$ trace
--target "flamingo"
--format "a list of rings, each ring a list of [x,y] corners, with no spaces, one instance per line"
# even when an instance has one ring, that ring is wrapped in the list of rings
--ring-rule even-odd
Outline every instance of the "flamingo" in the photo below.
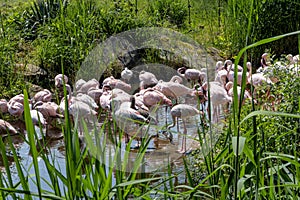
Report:
[[[42,113],[37,110],[33,109],[34,110],[30,110],[30,113],[32,121],[34,125],[39,125],[40,122],[41,124],[44,128],[47,124],[47,122],[45,118]]]
[[[235,66],[233,63],[230,67],[229,72],[228,70],[227,78],[230,83],[230,81],[233,82],[234,80],[234,72],[236,67],[238,68],[237,71],[237,83],[240,87],[242,82],[243,68],[239,65]]]
[[[113,89],[120,89],[125,91],[126,92],[130,92],[131,90],[131,85],[121,80],[117,79],[114,79],[109,82],[109,86]]]
[[[15,135],[18,134],[17,130],[8,122],[4,120],[0,119],[0,135],[3,137],[9,135],[7,134],[11,135]]]
[[[133,75],[133,72],[126,67],[125,68],[121,73],[121,76],[124,81],[129,82]]]
[[[268,53],[263,53],[265,54],[262,54],[260,62],[260,66],[256,71],[257,73],[261,73],[265,72],[266,69],[269,68],[270,63],[267,61],[268,55]]]
[[[261,57],[261,67],[264,68],[269,66],[269,63],[267,61],[268,53],[263,53]]]
[[[126,102],[122,102],[122,101],[115,98],[115,99],[112,100],[113,108],[113,117],[116,121],[118,125],[118,126],[125,134],[125,143],[128,143],[129,139],[128,140],[128,136],[135,137],[138,141],[138,146],[139,144],[140,138],[144,138],[143,131],[139,129],[137,131],[134,127],[135,124],[142,124],[149,123],[149,120],[142,115],[136,110],[132,108],[131,107],[131,103]]]
[[[215,80],[216,82],[220,83],[220,85],[224,87],[226,85],[228,72],[226,69],[222,69],[218,71],[216,75]]]
[[[186,78],[188,82],[189,81],[192,81],[193,85],[196,81],[202,80],[200,79],[203,79],[204,74],[206,78],[206,73],[203,72],[196,69],[187,69],[186,67],[182,67],[177,69],[177,73],[182,77]]]
[[[169,125],[167,128],[169,134],[167,137],[172,143],[172,138],[173,138],[172,134],[170,131],[170,129],[174,127],[176,124],[176,118],[181,118],[183,123],[183,129],[184,127],[182,142],[181,149],[177,151],[180,153],[185,153],[187,149],[186,148],[186,134],[187,136],[186,120],[187,118],[195,116],[199,114],[204,114],[196,108],[190,105],[186,104],[179,104],[172,107],[170,114],[171,113],[173,124]],[[164,133],[165,135],[167,134],[165,133]]]
[[[40,91],[35,94],[33,98],[34,102],[42,101],[43,102],[50,102],[52,98],[52,93],[47,89],[43,89],[45,90]]]
[[[49,118],[64,118],[64,116],[58,113],[57,112],[57,111],[59,107],[56,103],[52,102],[45,102],[39,101],[34,104],[33,108],[40,112],[45,118],[48,121]]]
[[[228,81],[228,76],[227,78],[229,71],[230,67],[231,69],[232,61],[230,60],[226,60],[224,63],[224,65],[220,70],[216,71],[215,81],[218,82],[225,88],[225,86]]]
[[[226,85],[226,88],[227,92],[230,97],[233,97],[234,93],[233,95],[233,84],[234,86],[233,82],[229,81]],[[244,98],[243,96],[242,100],[244,103],[245,99],[250,99],[250,100],[252,99],[250,94],[246,89],[244,92]],[[241,87],[239,86],[237,86],[237,89],[238,99],[241,100]]]
[[[116,79],[112,76],[105,78],[102,83],[103,87],[105,85],[109,85],[109,82],[114,79]]]
[[[22,104],[18,102],[13,102],[9,104],[8,107],[8,111],[10,114],[10,115],[18,117],[21,117],[24,111],[24,107],[23,104]]]
[[[172,106],[172,101],[168,98],[162,93],[152,88],[149,88],[144,91],[143,92],[143,101],[146,106],[150,108],[156,105],[160,105],[164,104],[170,106]]]
[[[165,96],[173,98],[176,100],[176,104],[177,104],[178,98],[182,96],[188,95],[193,96],[195,96],[194,91],[194,90],[184,85],[177,82],[171,82],[173,81],[165,82],[161,80],[160,80],[156,86],[153,88],[159,91],[165,95]]]
[[[149,120],[153,119],[150,114],[149,110],[143,103],[136,101],[136,100],[135,96],[131,96],[130,101],[130,108],[131,108],[137,111],[142,115],[148,120]],[[158,123],[155,118],[154,120],[156,125]]]
[[[0,99],[0,112],[3,113],[7,113],[8,111],[8,103],[6,99]]]
[[[208,89],[208,84],[206,81],[202,86],[205,91],[207,91],[206,97],[209,93],[210,95],[210,97],[212,109],[210,109],[208,110],[213,111],[213,120],[218,119],[219,114],[220,116],[219,106],[228,103],[232,102],[232,97],[228,96],[226,89],[222,86],[221,87],[218,83],[212,82],[210,82],[209,87],[209,92]],[[208,113],[211,114],[211,112]]]
[[[291,54],[289,54],[285,57],[287,58],[289,63],[288,64],[287,66],[291,72],[297,75],[299,74],[299,63],[300,65],[299,55],[294,56]]]
[[[55,76],[55,87],[60,88],[64,85],[62,84],[65,83],[65,85],[68,81],[68,77],[67,76],[62,74],[59,74]]]
[[[111,91],[104,91],[102,95],[100,96],[99,100],[101,108],[105,110],[110,110],[110,104],[112,97]]]
[[[77,96],[73,98],[73,100],[75,99],[76,101],[80,101],[84,103],[85,103],[91,107],[91,109],[94,109],[95,110],[99,108],[94,99],[88,95],[86,94],[78,93],[80,94],[75,95]]]
[[[257,90],[259,90],[261,86],[266,85],[264,86],[268,86],[268,89],[266,93],[266,97],[269,98],[270,96],[270,88],[269,86],[274,84],[271,79],[265,76],[264,73],[258,73],[252,74],[252,67],[250,62],[247,62],[247,68],[249,69],[249,73],[247,77],[248,83],[252,85],[253,85],[254,89],[253,94],[257,94]]]
[[[59,74],[55,76],[55,88],[56,88],[58,92],[58,96],[60,99],[64,96],[63,85],[63,84],[67,84],[68,82],[68,78],[67,76],[62,74]]]
[[[247,62],[247,67],[249,71],[248,76],[247,74],[247,79],[248,83],[252,84],[256,89],[258,87],[261,86],[266,83],[269,84],[273,84],[273,82],[262,73],[258,73],[252,74],[252,67],[251,62]]]
[[[78,82],[77,85],[79,89],[75,91],[78,93],[80,93],[87,94],[88,90],[92,88],[97,89],[99,88],[99,83],[96,79],[92,79],[84,83],[83,82],[81,83],[80,84],[82,84],[80,88],[79,85],[79,84]],[[76,88],[76,83],[75,86]]]
[[[72,102],[72,103],[69,107],[69,111],[73,118],[82,120],[81,119],[81,118],[86,119],[89,121],[90,118],[91,120],[91,117],[97,116],[97,112],[94,110],[87,104],[79,100],[76,100]]]
[[[223,61],[217,61],[216,64],[216,70],[215,68],[216,72],[223,69]]]
[[[22,94],[18,94],[20,95],[17,95],[10,99],[8,103],[7,102],[8,107],[8,111],[12,116],[21,117],[23,113],[24,109],[24,95]]]
[[[100,103],[99,100],[101,96],[103,93],[103,89],[90,88],[87,93],[90,97],[92,97],[94,101],[98,104]]]
[[[155,75],[152,73],[144,71],[142,71],[139,73],[140,89],[146,89],[150,87],[154,87],[158,82],[158,81]]]
[[[162,93],[157,90],[156,90],[152,88],[148,88],[148,89],[140,91],[143,97],[143,101],[144,105],[148,107],[150,110],[155,111],[158,106],[162,105],[166,105],[171,107],[173,105],[171,100],[168,98]],[[156,121],[158,121],[158,112],[156,112]],[[167,123],[167,117],[166,119],[166,125]],[[166,111],[167,113],[167,108]]]
[[[86,83],[86,81],[82,79],[80,79],[76,81],[75,86],[75,90],[78,91],[79,91],[82,86]]]

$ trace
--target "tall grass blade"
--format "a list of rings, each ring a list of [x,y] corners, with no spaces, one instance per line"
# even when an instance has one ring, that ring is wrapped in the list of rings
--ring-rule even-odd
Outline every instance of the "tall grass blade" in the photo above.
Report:
[[[38,161],[38,152],[36,148],[35,141],[35,132],[34,125],[33,125],[30,113],[29,103],[28,99],[28,95],[26,90],[24,90],[24,115],[27,133],[29,141],[31,155],[32,155],[34,169],[35,173],[36,185],[38,190],[39,198],[40,199],[42,199],[42,192],[41,185],[39,168]]]

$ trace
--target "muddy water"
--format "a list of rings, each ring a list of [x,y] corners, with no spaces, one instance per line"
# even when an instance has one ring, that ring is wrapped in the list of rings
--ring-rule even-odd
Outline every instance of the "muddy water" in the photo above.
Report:
[[[140,166],[141,177],[163,176],[167,174],[167,167],[169,163],[172,168],[172,173],[178,175],[183,170],[182,155],[177,152],[181,145],[183,126],[181,118],[178,121],[178,125],[171,129],[174,137],[174,144],[172,144],[161,134],[161,130],[165,129],[166,119],[168,124],[173,123],[169,113],[170,109],[169,108],[166,114],[164,107],[157,110],[157,117],[159,121],[158,125],[151,125],[147,128],[149,136],[159,134],[159,137],[155,140],[151,140],[144,158],[142,166]],[[200,116],[190,117],[186,122],[187,128],[187,148],[189,152],[196,148],[202,148],[204,153],[207,153],[217,139],[222,127],[216,124],[209,128],[212,134],[201,135],[202,139],[207,146],[200,146],[198,134],[198,129],[202,129],[200,118]],[[35,172],[32,164],[33,164],[29,146],[24,140],[24,138],[18,136],[12,138],[17,151],[25,176],[28,175],[30,188],[33,192],[37,192],[35,185]],[[49,147],[48,158],[62,174],[66,175],[65,168],[65,160],[64,143],[63,139],[56,139],[54,140],[50,140],[46,145]],[[46,181],[42,181],[42,188],[47,191],[52,191],[50,186],[45,182],[50,180],[49,179],[48,172],[42,159],[39,159],[39,169],[42,176]],[[136,149],[134,149],[136,142],[134,139],[131,145],[132,149],[129,153],[129,158],[126,170],[130,172],[138,155]],[[19,178],[15,164],[11,155],[9,157],[10,167],[14,182],[18,182]],[[106,160],[109,160],[115,151],[115,146],[111,143],[106,143]],[[26,138],[25,124],[21,122],[15,122],[14,126],[18,126],[20,131],[24,133],[24,137]],[[175,180],[175,184],[181,184],[185,183],[186,179],[183,173]],[[123,139],[122,144],[121,155],[124,156],[126,146]],[[61,131],[58,129],[51,130],[53,135],[60,135]],[[40,135],[40,129],[36,126],[36,132]],[[109,170],[110,165],[107,163],[107,170]],[[153,113],[153,117],[156,117],[156,113]],[[5,173],[5,169],[1,170]],[[113,184],[115,184],[115,180],[113,180]]]

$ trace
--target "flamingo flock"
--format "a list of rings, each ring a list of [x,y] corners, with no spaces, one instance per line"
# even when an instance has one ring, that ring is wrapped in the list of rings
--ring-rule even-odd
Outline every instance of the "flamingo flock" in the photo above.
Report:
[[[87,80],[80,79],[72,86],[69,82],[69,78],[65,75],[59,74],[54,78],[55,82],[54,86],[55,93],[47,89],[44,89],[38,92],[29,100],[30,106],[30,112],[34,125],[40,125],[46,129],[53,126],[53,121],[63,121],[65,117],[65,109],[67,104],[69,113],[73,120],[78,121],[78,125],[83,120],[87,122],[95,123],[101,113],[107,113],[110,118],[116,121],[119,129],[125,133],[125,143],[128,143],[130,136],[139,141],[146,135],[145,126],[152,124],[157,125],[163,121],[165,130],[164,134],[171,143],[173,143],[173,137],[171,130],[178,122],[179,117],[182,121],[183,127],[183,137],[181,146],[178,152],[183,153],[187,152],[186,141],[186,136],[188,133],[186,126],[187,118],[198,116],[209,118],[215,123],[219,123],[219,117],[222,112],[222,108],[232,102],[234,81],[235,77],[237,77],[237,88],[239,100],[245,102],[245,100],[253,98],[249,91],[245,91],[244,96],[240,98],[243,72],[246,79],[246,84],[251,84],[256,91],[263,85],[271,85],[275,83],[271,78],[267,76],[265,72],[270,68],[270,64],[267,60],[268,54],[264,53],[261,58],[261,66],[256,73],[252,73],[252,65],[248,61],[246,67],[247,71],[244,74],[244,68],[238,65],[236,67],[231,60],[219,61],[216,64],[215,80],[207,83],[206,68],[199,69],[189,69],[182,67],[177,70],[177,75],[175,75],[169,80],[158,80],[154,74],[147,71],[134,72],[125,67],[121,74],[121,78],[119,79],[112,76],[108,77],[101,83],[95,79]],[[0,99],[0,110],[1,116],[8,115],[18,119],[22,119],[24,108],[24,94],[19,94],[9,99]],[[17,134],[17,130],[8,122],[1,118],[0,123],[1,135]],[[287,55],[288,64],[285,66],[297,73],[298,71],[299,56]],[[138,73],[139,83],[139,87],[134,94],[129,94],[134,89],[130,83],[134,73]],[[163,119],[157,115],[157,111],[163,107],[165,107],[165,114]],[[188,81],[192,85],[188,86],[183,84],[184,80]],[[170,125],[167,120],[169,115],[173,122]],[[208,98],[211,102],[208,108]],[[233,72],[237,70],[237,76]],[[66,89],[67,95],[63,95]],[[78,132],[82,135],[82,129]],[[57,95],[59,99],[55,99]]]

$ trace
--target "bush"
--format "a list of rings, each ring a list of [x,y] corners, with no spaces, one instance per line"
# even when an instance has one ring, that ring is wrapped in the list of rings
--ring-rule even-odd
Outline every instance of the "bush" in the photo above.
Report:
[[[267,38],[287,33],[296,31],[300,29],[299,21],[300,17],[300,4],[295,1],[285,0],[274,0],[272,1],[262,1],[262,2],[258,9],[258,20],[254,24],[254,34],[256,41]],[[264,45],[257,49],[260,54],[266,50],[264,49],[271,49],[272,53],[278,55],[277,57],[282,54],[299,54],[298,45],[298,36],[293,36],[283,39],[285,40],[279,40],[275,42]]]
[[[175,25],[178,27],[182,27],[184,24],[188,16],[188,10],[187,5],[183,4],[182,1],[176,0],[162,0],[158,1],[156,0],[152,0],[149,4],[149,12],[153,15],[157,22],[169,21],[170,23]]]

